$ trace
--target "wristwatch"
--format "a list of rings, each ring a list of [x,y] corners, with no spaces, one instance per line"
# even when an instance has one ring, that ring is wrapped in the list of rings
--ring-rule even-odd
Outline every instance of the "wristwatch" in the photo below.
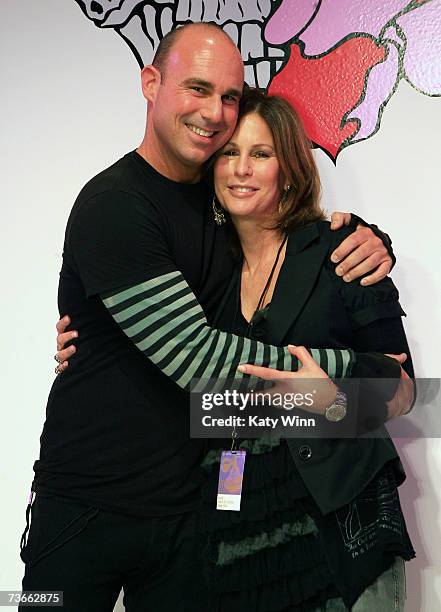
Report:
[[[336,398],[332,404],[328,406],[325,413],[325,417],[328,421],[333,422],[337,422],[341,420],[346,416],[347,408],[347,398],[345,393],[339,390],[337,390]]]

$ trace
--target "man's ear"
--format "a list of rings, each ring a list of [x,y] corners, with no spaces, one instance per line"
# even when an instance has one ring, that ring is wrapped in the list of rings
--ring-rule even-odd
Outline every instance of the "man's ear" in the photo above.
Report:
[[[141,74],[142,92],[147,101],[154,102],[161,82],[161,73],[152,65],[147,65],[142,69]]]

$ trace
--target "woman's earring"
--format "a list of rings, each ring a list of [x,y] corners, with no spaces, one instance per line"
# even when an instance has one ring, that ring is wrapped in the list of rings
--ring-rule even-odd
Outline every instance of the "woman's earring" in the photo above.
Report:
[[[281,196],[278,206],[279,215],[280,214],[282,214],[284,209],[289,192],[291,188],[291,185],[287,185],[284,189]]]
[[[222,224],[226,223],[226,218],[223,210],[216,205],[216,196],[214,196],[212,202],[212,208],[213,210],[215,223],[219,226],[224,225]]]

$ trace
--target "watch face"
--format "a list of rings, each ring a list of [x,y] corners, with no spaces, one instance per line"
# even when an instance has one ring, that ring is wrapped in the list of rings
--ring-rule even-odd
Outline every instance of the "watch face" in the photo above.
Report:
[[[341,420],[345,417],[346,413],[346,408],[345,406],[333,404],[327,408],[325,415],[326,419],[333,422],[337,422]]]

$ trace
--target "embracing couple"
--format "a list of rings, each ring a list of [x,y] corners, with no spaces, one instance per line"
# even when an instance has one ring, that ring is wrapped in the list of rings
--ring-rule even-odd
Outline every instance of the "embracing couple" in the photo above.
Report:
[[[220,450],[189,437],[189,391],[191,379],[234,379],[246,387],[252,374],[265,379],[318,377],[328,381],[314,411],[329,421],[341,420],[352,407],[342,381],[349,377],[385,377],[391,381],[386,392],[375,397],[375,419],[381,422],[409,411],[413,400],[412,367],[396,288],[387,276],[393,262],[388,238],[356,218],[339,214],[330,226],[319,205],[320,181],[309,143],[297,114],[285,100],[243,87],[243,62],[235,45],[218,26],[191,23],[163,37],[152,65],[142,70],[142,89],[148,105],[145,135],[141,145],[88,182],[76,200],[67,225],[59,289],[58,375],[51,389],[33,485],[35,497],[27,512],[30,523],[22,538],[22,558],[26,565],[23,590],[62,590],[66,612],[111,611],[122,588],[127,611],[176,612],[326,610],[404,610],[404,561],[414,556],[396,492],[405,475],[390,438],[315,440],[238,441],[247,452],[240,512],[215,511]],[[358,548],[348,521],[358,511],[369,546]]]

